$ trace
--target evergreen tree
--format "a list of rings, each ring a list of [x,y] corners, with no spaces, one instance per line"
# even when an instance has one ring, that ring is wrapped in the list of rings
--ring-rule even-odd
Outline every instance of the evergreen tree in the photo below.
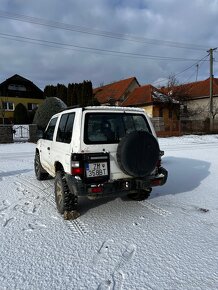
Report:
[[[61,84],[58,83],[56,89],[56,97],[60,99],[65,103],[67,103],[67,87],[65,85]]]
[[[57,87],[52,85],[47,85],[44,89],[44,97],[46,98],[53,97],[57,97]]]
[[[69,83],[67,87],[65,85],[61,84],[58,83],[57,86],[49,85],[46,86],[44,90],[44,95],[46,98],[53,97],[57,97],[70,107],[71,106],[77,105],[84,106],[91,105],[93,102],[93,95],[92,82],[90,81],[83,81],[83,83]]]
[[[26,107],[21,103],[20,103],[15,107],[14,114],[14,124],[27,124],[29,123],[28,112]]]

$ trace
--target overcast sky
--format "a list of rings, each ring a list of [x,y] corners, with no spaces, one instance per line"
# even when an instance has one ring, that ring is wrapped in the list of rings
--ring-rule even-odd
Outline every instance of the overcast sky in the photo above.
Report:
[[[130,77],[135,76],[141,85],[151,83],[157,86],[165,84],[159,80],[167,79],[171,74],[175,74],[180,83],[202,80],[209,77],[209,59],[207,49],[218,47],[218,0],[90,0],[1,0],[0,17],[0,83],[16,73],[32,81],[42,89],[49,84],[80,82],[84,80],[91,80],[94,87]],[[214,75],[218,76],[218,63],[214,62]],[[215,58],[218,62],[218,50],[213,53]]]

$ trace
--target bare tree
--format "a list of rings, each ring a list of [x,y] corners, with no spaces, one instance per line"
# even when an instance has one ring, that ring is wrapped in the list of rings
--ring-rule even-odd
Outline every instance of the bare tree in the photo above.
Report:
[[[180,117],[184,119],[187,119],[196,118],[200,116],[209,110],[206,108],[206,106],[198,104],[196,100],[195,106],[190,106],[190,92],[193,86],[193,84],[180,84],[175,75],[176,74],[171,74],[168,79],[166,90],[169,96],[174,99],[180,102]],[[218,114],[218,109],[217,112]]]

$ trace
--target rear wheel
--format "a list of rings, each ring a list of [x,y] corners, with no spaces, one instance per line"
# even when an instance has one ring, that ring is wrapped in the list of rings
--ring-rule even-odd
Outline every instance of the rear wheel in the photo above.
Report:
[[[75,194],[71,193],[67,184],[64,172],[63,171],[59,171],[56,173],[55,182],[55,198],[56,204],[58,211],[60,214],[64,214],[65,212],[69,212],[77,209],[77,197]]]
[[[131,199],[137,201],[142,201],[146,199],[150,196],[150,192],[153,190],[150,188],[145,190],[141,189],[137,191],[139,192],[135,193],[133,193],[126,195]]]
[[[40,161],[40,157],[38,152],[36,152],[35,155],[34,164],[35,174],[37,179],[39,180],[43,180],[47,178],[48,178],[48,176],[49,174],[43,169]]]

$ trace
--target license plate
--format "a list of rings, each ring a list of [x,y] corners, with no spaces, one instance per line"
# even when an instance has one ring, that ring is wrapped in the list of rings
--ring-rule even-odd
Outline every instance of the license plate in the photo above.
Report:
[[[100,162],[98,163],[90,163],[86,164],[86,176],[89,177],[105,176],[109,174],[108,173],[107,162]]]

